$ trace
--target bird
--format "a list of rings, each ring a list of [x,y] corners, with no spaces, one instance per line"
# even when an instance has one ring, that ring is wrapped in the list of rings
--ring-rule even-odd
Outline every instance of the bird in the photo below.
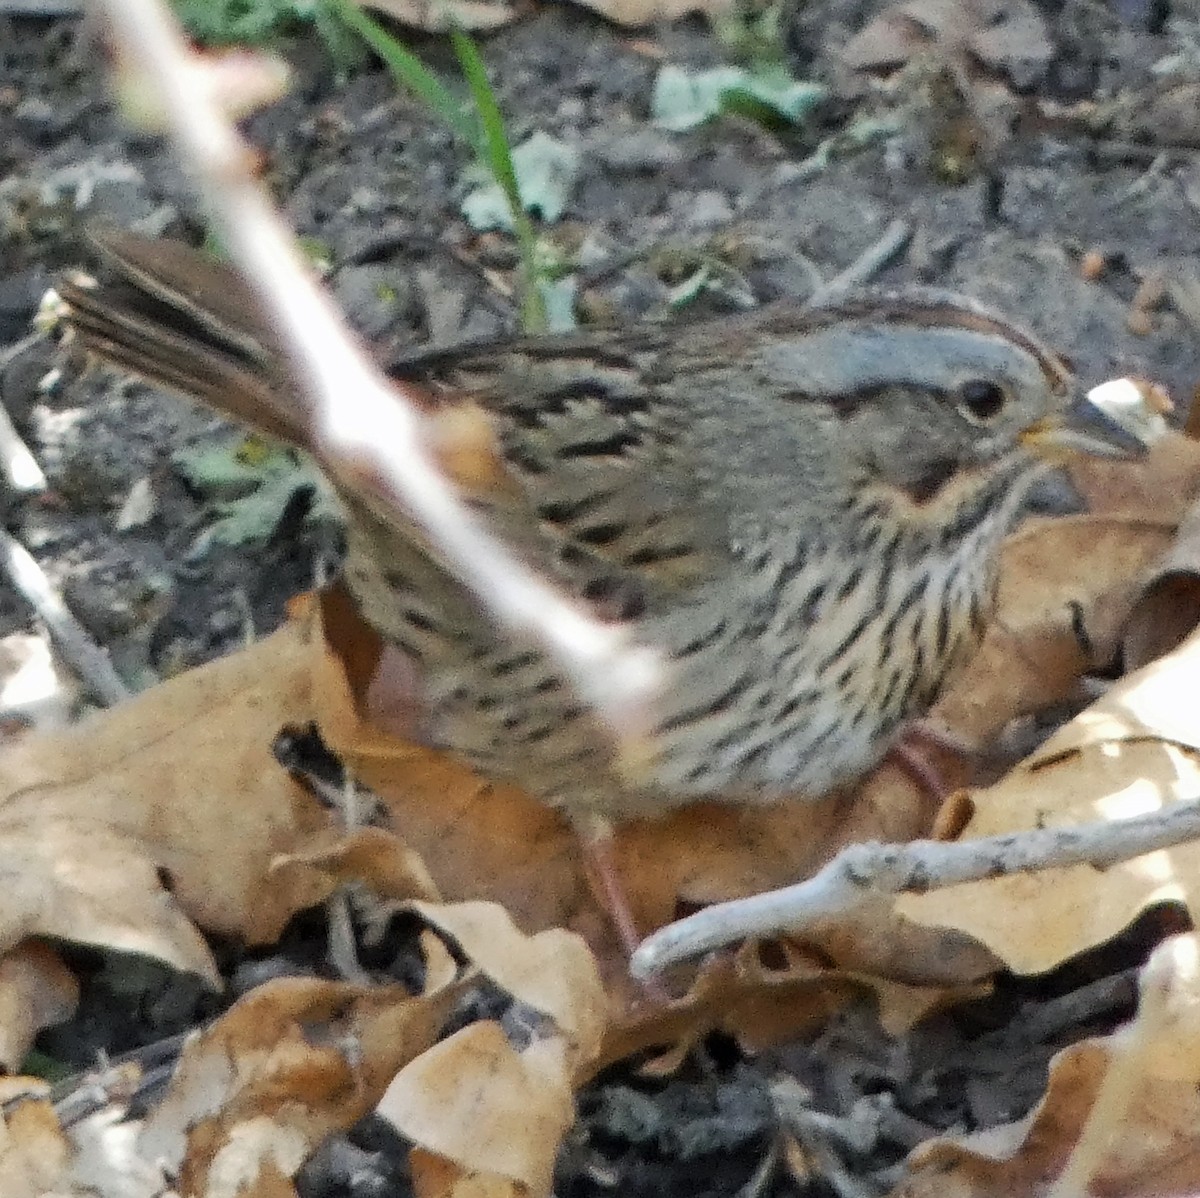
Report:
[[[346,514],[345,582],[367,620],[405,664],[405,703],[419,712],[419,738],[492,778],[509,780],[563,813],[596,849],[601,893],[626,943],[638,939],[602,851],[614,823],[655,817],[699,800],[757,804],[838,791],[873,769],[911,721],[923,715],[978,645],[995,607],[1000,548],[1035,481],[1071,452],[1131,457],[1143,446],[1089,402],[1063,359],[1008,319],[967,298],[922,286],[837,294],[811,306],[791,298],[709,319],[501,339],[412,352],[385,364],[390,376],[420,386],[433,412],[467,412],[484,427],[495,460],[467,496],[501,540],[600,619],[623,622],[670,665],[635,771],[627,767],[606,728],[539,646],[499,630],[401,512],[349,482],[335,483]],[[111,229],[93,233],[106,281],[62,285],[68,323],[85,348],[105,361],[306,449],[306,436],[280,346],[238,273],[184,244]]]

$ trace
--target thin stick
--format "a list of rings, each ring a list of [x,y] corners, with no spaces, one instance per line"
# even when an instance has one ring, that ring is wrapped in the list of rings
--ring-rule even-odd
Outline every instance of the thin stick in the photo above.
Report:
[[[913,229],[911,223],[898,218],[889,224],[883,235],[852,263],[831,279],[814,290],[808,301],[810,305],[818,305],[844,290],[863,285],[888,266],[904,249],[912,237]]]
[[[12,423],[6,409],[0,404],[0,476],[7,491],[14,495],[27,495],[39,493],[46,489],[46,478],[38,463]]]
[[[113,667],[106,652],[94,642],[67,607],[37,562],[19,542],[4,530],[0,530],[0,567],[45,624],[56,646],[71,667],[86,683],[98,699],[108,705],[114,705],[129,697],[131,693]]]
[[[322,464],[354,489],[367,490],[405,511],[431,542],[448,568],[473,592],[496,623],[520,637],[535,639],[555,660],[581,696],[594,706],[620,739],[637,739],[664,673],[659,653],[632,643],[628,628],[601,623],[513,556],[493,538],[442,475],[428,447],[420,397],[382,376],[348,330],[328,296],[317,286],[253,172],[254,154],[240,139],[217,99],[213,67],[189,49],[175,21],[157,0],[92,0],[92,7],[106,20],[124,67],[165,120],[181,161],[190,169],[213,226],[266,312],[304,394],[296,402],[309,404],[308,420]]]
[[[41,492],[46,489],[46,479],[38,463],[15,428],[5,406],[0,403],[0,473],[7,490],[14,495],[27,495]],[[6,368],[11,361],[43,339],[43,334],[37,331],[0,351],[0,369]]]
[[[1033,829],[961,842],[915,841],[904,845],[869,843],[850,845],[813,877],[799,884],[736,901],[715,905],[667,926],[643,941],[631,959],[630,969],[635,977],[648,978],[673,964],[746,938],[795,932],[813,923],[844,914],[881,894],[920,893],[968,882],[1087,863],[1100,868],[1200,837],[1200,800],[1180,803],[1145,816],[1113,821],[1096,821],[1074,827]]]

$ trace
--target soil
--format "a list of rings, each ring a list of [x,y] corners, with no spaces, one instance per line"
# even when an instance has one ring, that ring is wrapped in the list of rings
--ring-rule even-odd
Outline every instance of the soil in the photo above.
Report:
[[[586,248],[577,310],[588,321],[671,319],[671,288],[707,261],[737,285],[701,293],[692,312],[807,293],[868,251],[897,217],[911,223],[910,243],[875,279],[883,285],[917,281],[966,292],[1019,316],[1095,381],[1126,373],[1154,377],[1186,408],[1200,374],[1200,83],[1199,24],[1183,4],[1044,0],[1053,52],[1033,69],[980,68],[980,95],[1004,92],[999,112],[938,91],[939,72],[911,68],[889,94],[850,78],[836,52],[882,6],[857,0],[816,0],[784,17],[785,42],[797,76],[831,81],[836,95],[804,126],[769,130],[732,115],[682,135],[662,132],[648,118],[659,61],[709,66],[725,56],[702,21],[685,21],[640,40],[577,7],[547,6],[481,43],[514,143],[537,129],[578,146],[582,167],[564,218],[545,232],[568,254]],[[813,1042],[749,1059],[732,1042],[712,1042],[668,1082],[647,1082],[625,1067],[589,1089],[561,1160],[558,1194],[732,1194],[748,1182],[768,1193],[881,1192],[896,1180],[906,1150],[933,1132],[1016,1119],[1039,1097],[1050,1051],[1127,1015],[1141,940],[1132,936],[1123,956],[1042,979],[1003,979],[989,1000],[928,1022],[902,1043],[886,1038],[867,1009],[851,1011]],[[307,588],[337,552],[337,529],[312,512],[312,489],[299,484],[266,540],[237,546],[211,541],[215,497],[184,475],[178,454],[233,443],[242,435],[197,406],[107,374],[85,373],[50,340],[0,356],[0,395],[47,475],[50,490],[33,501],[6,496],[6,527],[31,551],[126,677],[138,687],[230,650],[279,623],[287,596]],[[247,124],[290,221],[331,262],[330,283],[351,318],[385,357],[426,341],[447,343],[516,329],[516,308],[497,280],[511,279],[515,249],[507,236],[475,233],[458,212],[468,151],[381,70],[364,62],[340,75],[317,37],[301,32],[280,45],[297,76],[291,93]],[[0,15],[0,349],[27,336],[37,302],[58,271],[90,264],[83,228],[99,220],[199,241],[203,231],[186,179],[159,141],[126,126],[109,101],[101,48],[80,20]],[[84,952],[75,963],[89,983],[80,1016],[43,1037],[40,1048],[71,1068],[194,1026],[216,1007],[190,983],[151,969],[114,983],[108,963]],[[379,1127],[328,1146],[305,1173],[305,1194],[383,1193],[402,1176],[401,1157]],[[777,1159],[782,1110],[768,1087],[789,1078],[840,1132],[794,1131],[815,1163],[806,1183]],[[234,991],[321,954],[307,928],[270,956],[222,946]],[[0,635],[35,627],[21,599],[0,583]],[[453,62],[442,41],[412,39],[429,63],[454,78]],[[153,510],[137,523],[119,519],[134,489],[149,487]],[[865,118],[891,117],[891,135],[852,145]],[[859,1099],[884,1093],[863,1139]],[[1030,1008],[1069,1013],[1030,1025]],[[1090,250],[1100,275],[1084,278]]]

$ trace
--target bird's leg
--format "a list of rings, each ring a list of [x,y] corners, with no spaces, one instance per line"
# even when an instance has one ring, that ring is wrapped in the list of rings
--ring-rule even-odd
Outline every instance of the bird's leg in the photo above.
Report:
[[[572,819],[583,849],[585,878],[593,897],[605,913],[616,932],[628,962],[640,943],[641,939],[630,910],[615,854],[615,834],[611,821],[594,814]],[[655,1006],[665,1006],[671,1002],[671,996],[657,979],[641,979],[639,986],[645,1000]]]
[[[624,887],[621,881],[615,850],[615,834],[612,824],[601,816],[589,814],[573,820],[584,851],[584,873],[590,891],[614,927],[627,956],[632,956],[641,939],[633,919]]]
[[[904,739],[962,759],[969,759],[977,754],[977,747],[964,737],[937,723],[926,718],[913,721],[904,731]]]
[[[975,750],[966,741],[947,730],[923,721],[915,721],[903,730],[903,734],[889,749],[885,758],[904,773],[927,799],[943,803],[957,787],[949,785],[944,771],[934,759],[937,755],[946,755],[968,762],[975,754]]]
[[[893,744],[887,752],[886,759],[906,776],[925,798],[940,803],[946,800],[953,789],[948,785],[942,770],[934,763],[918,744],[902,739]]]

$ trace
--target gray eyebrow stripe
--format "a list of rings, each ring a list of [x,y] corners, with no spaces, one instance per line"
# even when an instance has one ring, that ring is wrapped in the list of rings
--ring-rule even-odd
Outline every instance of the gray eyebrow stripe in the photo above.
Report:
[[[755,356],[756,366],[769,381],[787,389],[799,389],[815,397],[833,396],[905,382],[930,390],[948,391],[976,373],[982,377],[1022,377],[1048,372],[1040,354],[1035,356],[1000,332],[990,335],[975,328],[887,325],[874,323],[829,325],[789,338],[764,342]]]

